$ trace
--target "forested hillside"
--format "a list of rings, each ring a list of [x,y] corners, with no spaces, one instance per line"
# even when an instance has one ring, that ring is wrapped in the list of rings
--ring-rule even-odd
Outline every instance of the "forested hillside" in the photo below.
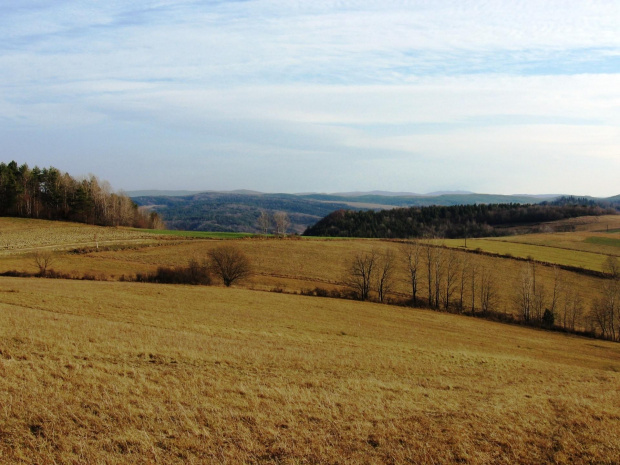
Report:
[[[289,231],[301,233],[308,227],[335,210],[348,207],[345,203],[327,202],[305,199],[293,194],[275,194],[216,192],[207,192],[188,196],[142,196],[132,198],[140,205],[152,209],[160,214],[168,228],[182,230],[238,232],[262,232],[257,223],[261,212],[285,212],[289,217],[291,224]]]
[[[162,228],[163,224],[156,213],[143,213],[129,197],[112,192],[109,183],[100,181],[94,176],[79,180],[53,167],[42,169],[36,166],[32,169],[26,164],[19,166],[13,161],[7,164],[0,162],[0,216],[14,216],[41,219],[70,221],[107,226],[130,226],[144,228]]]
[[[573,196],[563,196],[547,202],[543,202],[543,204],[558,206],[568,206],[572,205],[591,206],[596,206],[604,208],[613,208],[620,211],[620,195],[607,198],[577,197]]]
[[[385,195],[369,193],[349,194],[291,194],[263,193],[251,191],[234,191],[230,192],[206,192],[187,195],[172,194],[164,195],[145,195],[141,191],[131,196],[141,206],[159,212],[169,229],[240,232],[260,232],[257,222],[262,210],[269,213],[282,212],[287,214],[291,222],[290,232],[302,233],[322,218],[339,209],[346,209],[358,211],[388,209],[401,206],[453,205],[483,203],[535,203],[543,199],[527,196],[509,196],[478,194],[410,195]]]
[[[306,230],[304,234],[310,236],[386,238],[439,237],[447,238],[496,236],[506,234],[511,228],[576,217],[617,213],[615,209],[603,208],[597,205],[568,204],[562,205],[539,204],[535,205],[501,204],[479,205],[464,205],[445,207],[441,206],[402,208],[388,210],[355,212],[347,210],[336,211]]]
[[[508,203],[529,204],[534,204],[544,201],[543,197],[523,195],[502,195],[467,193],[451,193],[420,195],[395,195],[367,194],[363,193],[358,195],[348,194],[306,194],[302,195],[303,198],[334,202],[341,202],[380,205],[395,207],[413,207],[436,206],[446,206],[480,204],[504,204]]]

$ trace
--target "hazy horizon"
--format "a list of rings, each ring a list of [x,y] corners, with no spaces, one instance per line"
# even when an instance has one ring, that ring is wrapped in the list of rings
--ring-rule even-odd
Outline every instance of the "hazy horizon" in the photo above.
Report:
[[[384,190],[358,191],[332,191],[328,192],[322,191],[289,192],[271,191],[260,191],[244,189],[217,190],[207,189],[188,190],[182,189],[174,190],[158,189],[140,189],[123,191],[127,194],[134,197],[142,195],[159,195],[163,196],[184,195],[193,195],[201,193],[218,193],[222,194],[235,193],[265,194],[266,195],[275,194],[306,195],[330,195],[353,196],[360,195],[399,196],[410,196],[431,197],[445,195],[474,195],[505,196],[543,198],[549,198],[567,196],[575,196],[575,194],[569,193],[538,193],[534,194],[524,193],[520,193],[500,194],[492,192],[456,191],[409,192],[399,192]],[[602,198],[616,197],[620,193],[615,195],[600,197],[585,195],[585,197]],[[152,194],[142,194],[144,193],[154,193]]]
[[[608,1],[566,3],[555,0],[540,2],[355,0],[348,2],[281,0],[214,1],[180,0],[105,2],[26,0],[18,2],[0,1],[0,160],[56,167],[75,176],[93,173],[119,190],[254,190],[264,192],[340,192],[386,190],[403,192],[468,191],[508,195],[553,192],[601,197],[617,196],[620,150],[620,6]]]

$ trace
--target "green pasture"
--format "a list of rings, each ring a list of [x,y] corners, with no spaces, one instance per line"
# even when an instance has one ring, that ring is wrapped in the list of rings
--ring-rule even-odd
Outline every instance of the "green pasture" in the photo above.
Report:
[[[620,234],[584,232],[568,232],[566,233],[555,233],[533,234],[493,238],[489,238],[489,240],[518,243],[557,248],[596,253],[606,255],[620,255],[618,248],[620,245]]]
[[[532,258],[538,261],[582,268],[587,270],[602,271],[602,265],[607,255],[601,253],[554,247],[550,245],[540,245],[517,242],[509,240],[500,240],[495,238],[493,239],[467,239],[467,248],[465,248],[463,239],[442,240],[434,241],[437,244],[442,244],[450,247],[474,251],[478,249],[484,252],[505,256],[519,258]]]
[[[592,236],[594,237],[590,237],[586,238],[585,242],[592,244],[594,244],[615,247],[620,247],[620,239],[616,238],[612,238],[596,236]]]

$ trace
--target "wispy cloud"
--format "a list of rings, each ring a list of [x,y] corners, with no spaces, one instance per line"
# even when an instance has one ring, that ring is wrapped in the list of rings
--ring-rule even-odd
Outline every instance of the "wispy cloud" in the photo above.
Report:
[[[117,1],[103,2],[26,0],[18,2],[0,1],[0,132],[5,142],[2,157],[46,164],[65,161],[63,168],[84,167],[125,188],[153,187],[152,182],[168,183],[166,187],[219,188],[247,187],[268,190],[351,190],[369,188],[412,190],[458,188],[544,192],[562,162],[561,192],[578,185],[568,177],[582,175],[582,193],[613,194],[616,186],[590,180],[620,168],[620,34],[620,5],[613,1],[571,2],[544,0],[539,2],[360,0],[345,1],[258,0],[238,1]],[[143,180],[117,173],[108,162],[118,160],[149,175]],[[199,169],[172,168],[172,156],[212,173],[205,177]],[[266,164],[273,165],[259,187],[254,174]],[[489,182],[491,166],[497,178],[511,172],[511,181]],[[533,176],[526,157],[533,157],[538,175]],[[83,159],[90,143],[92,159]]]

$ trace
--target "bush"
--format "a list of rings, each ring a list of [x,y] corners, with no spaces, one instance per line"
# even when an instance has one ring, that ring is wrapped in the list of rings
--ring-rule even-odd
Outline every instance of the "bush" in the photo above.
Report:
[[[33,277],[34,275],[33,273],[17,271],[18,270],[11,270],[4,272],[0,273],[0,276],[11,277]]]
[[[187,266],[181,266],[171,267],[161,266],[157,268],[156,272],[152,273],[137,273],[134,281],[143,282],[170,284],[211,285],[211,276],[207,264],[200,264],[196,259],[191,259]]]
[[[252,275],[252,268],[249,260],[245,254],[239,249],[232,245],[224,245],[214,249],[209,252],[209,256],[213,272],[221,279],[225,286],[229,287],[235,282],[244,280]]]
[[[315,287],[314,291],[314,295],[315,295],[318,297],[328,297],[329,295],[329,291],[323,288],[319,287]]]

